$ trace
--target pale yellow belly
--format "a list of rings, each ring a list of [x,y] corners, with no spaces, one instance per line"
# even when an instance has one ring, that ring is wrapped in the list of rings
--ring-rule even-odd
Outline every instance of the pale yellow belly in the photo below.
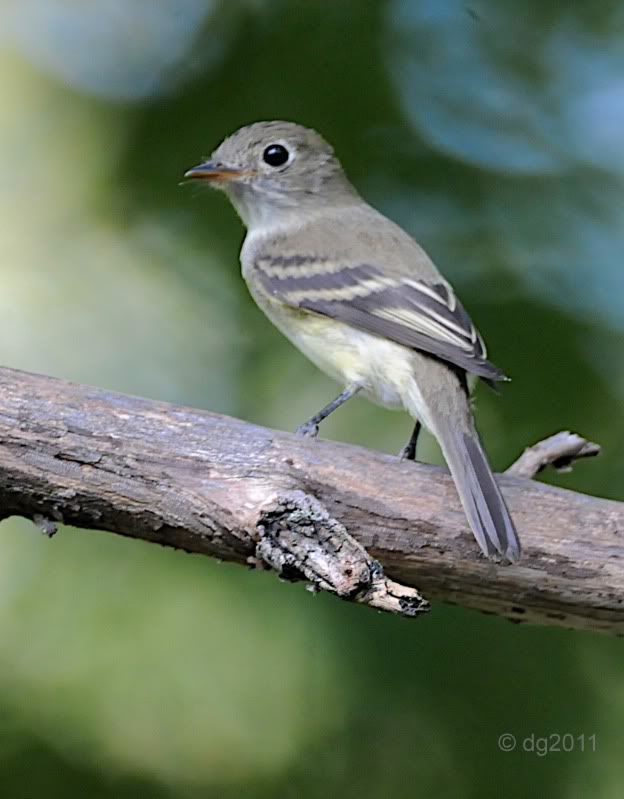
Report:
[[[263,298],[256,297],[257,302],[278,329],[320,369],[342,385],[361,384],[363,393],[372,401],[387,408],[406,408],[406,395],[414,390],[412,351],[402,346],[356,329],[337,321],[318,315],[286,307]]]

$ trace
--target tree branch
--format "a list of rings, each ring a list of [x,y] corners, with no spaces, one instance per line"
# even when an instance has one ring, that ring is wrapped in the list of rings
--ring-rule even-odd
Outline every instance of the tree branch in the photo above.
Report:
[[[445,470],[334,442],[306,440],[211,413],[135,398],[12,370],[0,369],[0,518],[18,514],[32,519],[50,536],[57,522],[117,533],[241,563],[261,563],[277,569],[285,578],[304,578],[343,597],[407,615],[418,615],[429,606],[414,586],[418,585],[431,596],[522,621],[624,633],[624,503],[595,498],[510,476],[499,479],[524,546],[524,559],[516,566],[502,566],[482,558],[467,527],[452,481]],[[566,448],[553,462],[579,456]]]
[[[600,454],[601,449],[599,445],[588,441],[576,434],[567,431],[563,431],[527,448],[513,465],[506,470],[506,474],[518,477],[532,478],[551,464],[558,472],[570,472],[575,461],[589,457],[594,457]]]

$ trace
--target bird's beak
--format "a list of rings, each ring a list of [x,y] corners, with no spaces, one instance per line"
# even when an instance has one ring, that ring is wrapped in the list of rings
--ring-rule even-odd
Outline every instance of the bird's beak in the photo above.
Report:
[[[195,180],[205,180],[211,183],[221,183],[234,181],[243,177],[246,173],[239,169],[228,167],[221,163],[214,161],[207,161],[188,170],[184,173],[184,179]]]

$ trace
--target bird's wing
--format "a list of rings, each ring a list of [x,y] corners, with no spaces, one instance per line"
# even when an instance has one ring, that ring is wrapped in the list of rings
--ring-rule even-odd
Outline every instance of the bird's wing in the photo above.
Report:
[[[274,255],[265,253],[257,255],[254,263],[256,274],[268,294],[291,307],[327,316],[408,347],[428,353],[489,381],[506,380],[505,374],[488,361],[484,342],[450,285],[441,278],[430,282],[405,275],[387,274],[373,264],[334,260],[313,255]]]

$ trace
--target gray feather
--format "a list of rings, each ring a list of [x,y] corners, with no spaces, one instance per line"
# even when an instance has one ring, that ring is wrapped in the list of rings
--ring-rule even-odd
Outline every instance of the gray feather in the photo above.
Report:
[[[271,296],[294,308],[299,308],[336,319],[358,328],[414,349],[431,354],[451,364],[490,381],[506,380],[504,373],[488,360],[484,342],[467,313],[447,283],[430,280],[418,279],[412,275],[387,275],[380,266],[347,258],[330,261],[327,257],[298,254],[285,257],[262,251],[254,264],[257,276],[265,291]]]
[[[443,431],[438,430],[441,445],[454,480],[464,509],[474,535],[482,550],[488,556],[498,552],[514,563],[520,558],[521,548],[513,522],[476,433],[468,433],[450,429]]]

